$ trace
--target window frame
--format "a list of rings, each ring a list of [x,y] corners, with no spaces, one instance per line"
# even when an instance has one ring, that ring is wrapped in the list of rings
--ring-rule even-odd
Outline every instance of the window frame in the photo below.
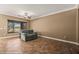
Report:
[[[7,28],[8,28],[7,32],[10,33],[17,33],[19,32],[15,32],[15,27],[14,29],[15,25],[14,23],[20,23],[20,27],[21,25],[20,29],[22,30],[22,24],[25,23],[26,23],[26,27],[27,26],[27,22],[18,21],[14,20],[8,20],[8,23]],[[9,22],[12,22],[13,24],[13,31],[11,32],[9,32]]]

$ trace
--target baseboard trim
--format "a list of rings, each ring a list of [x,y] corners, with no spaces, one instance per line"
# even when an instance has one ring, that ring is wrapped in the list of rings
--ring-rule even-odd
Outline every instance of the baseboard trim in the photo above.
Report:
[[[55,40],[63,42],[69,43],[77,45],[79,45],[79,43],[70,41],[65,40],[56,38],[46,36],[38,35],[41,37],[49,39]]]
[[[9,38],[18,37],[20,35],[14,35],[16,36],[12,36],[0,37],[0,39],[5,39]]]

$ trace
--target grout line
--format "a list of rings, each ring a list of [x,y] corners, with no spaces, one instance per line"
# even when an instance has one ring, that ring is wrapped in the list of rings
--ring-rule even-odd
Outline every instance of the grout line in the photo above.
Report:
[[[63,42],[70,43],[72,44],[79,45],[79,43],[70,41],[65,40],[56,38],[44,36],[39,35],[39,36],[44,38],[51,39]]]

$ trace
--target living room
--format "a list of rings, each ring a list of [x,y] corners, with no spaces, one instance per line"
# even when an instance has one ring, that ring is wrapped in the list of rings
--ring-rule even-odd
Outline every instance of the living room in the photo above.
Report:
[[[73,53],[71,54],[75,53],[79,53],[79,37],[78,35],[79,31],[78,26],[79,20],[78,22],[79,15],[78,17],[79,13],[79,5],[73,4],[1,4],[0,7],[0,53],[21,53],[30,54],[28,53],[33,54],[60,54]],[[27,35],[27,32],[31,32],[29,33]]]

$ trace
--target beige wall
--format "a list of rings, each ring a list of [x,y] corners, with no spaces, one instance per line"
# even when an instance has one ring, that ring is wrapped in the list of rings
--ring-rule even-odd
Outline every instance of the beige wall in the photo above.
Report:
[[[78,43],[79,41],[79,8],[78,10]]]
[[[0,37],[3,37],[9,35],[14,35],[18,33],[9,33],[11,34],[7,33],[7,20],[14,20],[26,22],[28,21],[25,19],[23,19],[11,16],[3,15],[0,14]],[[27,27],[27,26],[26,25],[26,27]]]
[[[38,32],[42,35],[43,35],[51,37],[59,38],[65,40],[72,41],[76,41],[76,9],[72,9],[74,10],[67,11],[60,13],[56,14],[43,17],[36,19],[32,21],[31,22],[31,26],[34,30]]]

